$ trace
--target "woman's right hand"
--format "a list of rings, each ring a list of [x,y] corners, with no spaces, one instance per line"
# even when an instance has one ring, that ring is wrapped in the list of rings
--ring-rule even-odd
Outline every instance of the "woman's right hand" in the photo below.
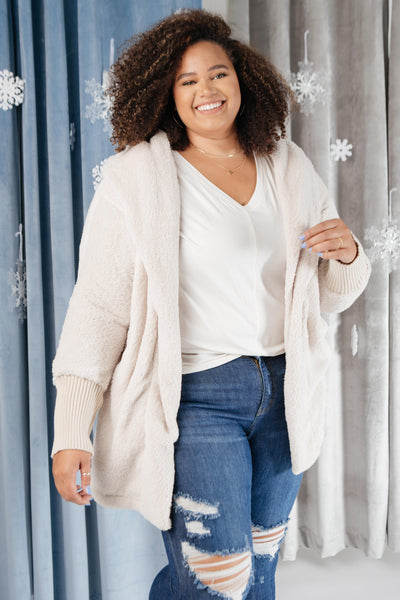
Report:
[[[81,505],[85,505],[89,503],[92,498],[87,488],[90,484],[91,458],[91,453],[83,450],[71,450],[62,450],[56,453],[53,458],[53,466],[52,471],[55,484],[58,491],[65,500]],[[76,485],[76,475],[79,470],[81,471],[81,485]]]

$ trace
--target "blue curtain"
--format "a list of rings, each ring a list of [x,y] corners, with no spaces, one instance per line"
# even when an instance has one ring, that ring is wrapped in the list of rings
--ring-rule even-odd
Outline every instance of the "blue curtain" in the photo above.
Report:
[[[107,103],[102,93],[107,71],[123,42],[179,8],[201,6],[200,0],[0,0],[0,330],[0,596],[1,600],[70,600],[74,599],[145,600],[153,576],[166,563],[160,533],[135,512],[105,509],[96,505],[84,508],[64,502],[56,492],[51,474],[52,423],[55,395],[51,380],[51,364],[76,275],[79,243],[84,218],[101,172],[101,161],[113,153],[107,119]]]

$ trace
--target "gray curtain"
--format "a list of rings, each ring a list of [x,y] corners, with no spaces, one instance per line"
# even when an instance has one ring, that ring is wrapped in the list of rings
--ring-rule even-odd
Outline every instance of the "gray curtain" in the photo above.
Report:
[[[301,102],[301,110],[292,119],[291,136],[309,156],[334,197],[341,217],[363,242],[373,262],[373,273],[366,291],[349,310],[338,316],[325,316],[330,323],[329,337],[333,350],[333,359],[328,375],[328,401],[326,435],[320,459],[305,475],[283,550],[283,558],[294,560],[298,547],[316,548],[322,556],[331,556],[348,546],[362,549],[369,557],[381,557],[387,542],[393,551],[400,551],[400,231],[400,2],[384,0],[218,0],[213,2],[203,1],[203,7],[221,12],[233,26],[236,35],[264,53],[291,83]]]

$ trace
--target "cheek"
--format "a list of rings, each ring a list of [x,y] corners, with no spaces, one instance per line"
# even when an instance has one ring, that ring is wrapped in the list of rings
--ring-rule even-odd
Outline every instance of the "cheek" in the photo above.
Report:
[[[189,95],[186,90],[182,88],[178,88],[173,90],[173,96],[176,108],[178,112],[184,112],[187,107],[189,106],[190,102]]]
[[[234,87],[234,94],[240,105],[241,99],[241,93],[239,85],[239,82],[237,81]]]

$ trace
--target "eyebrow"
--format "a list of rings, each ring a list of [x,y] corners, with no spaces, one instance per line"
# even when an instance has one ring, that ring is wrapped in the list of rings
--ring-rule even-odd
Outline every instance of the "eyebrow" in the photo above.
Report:
[[[228,69],[228,66],[223,64],[219,64],[213,66],[208,69],[208,72],[218,69],[223,68]],[[182,78],[188,76],[193,76],[197,74],[196,72],[189,72],[187,73],[183,73],[179,75],[176,81],[178,81]]]

